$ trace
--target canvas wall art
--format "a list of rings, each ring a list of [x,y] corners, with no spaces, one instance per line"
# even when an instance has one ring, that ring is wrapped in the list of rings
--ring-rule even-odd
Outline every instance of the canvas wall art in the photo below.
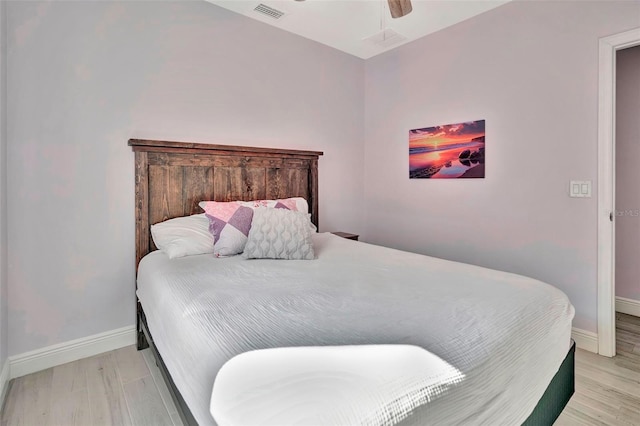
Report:
[[[411,179],[467,178],[485,178],[485,120],[467,122],[415,129],[409,130],[409,175]]]

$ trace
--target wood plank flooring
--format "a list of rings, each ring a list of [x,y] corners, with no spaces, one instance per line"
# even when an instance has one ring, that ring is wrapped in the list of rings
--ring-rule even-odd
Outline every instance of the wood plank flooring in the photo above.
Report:
[[[617,355],[611,358],[602,357],[593,353],[578,349],[576,353],[576,392],[554,426],[594,426],[611,425],[640,426],[640,318],[616,312],[616,325]]]
[[[117,425],[182,426],[179,416],[149,349],[138,352],[134,345],[52,368],[15,379],[11,383],[0,421],[1,426],[40,426],[66,426]]]
[[[36,426],[139,425],[178,426],[182,425],[176,409],[149,350],[138,352],[133,345],[121,349],[28,375],[12,381],[1,417],[1,426]],[[613,358],[602,357],[580,349],[576,353],[576,392],[554,426],[640,426],[640,318],[617,313],[617,356]]]

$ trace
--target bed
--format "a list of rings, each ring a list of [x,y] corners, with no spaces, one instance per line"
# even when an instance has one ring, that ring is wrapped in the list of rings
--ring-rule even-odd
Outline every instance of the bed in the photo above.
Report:
[[[150,224],[201,212],[197,202],[204,200],[228,201],[304,197],[308,202],[312,222],[318,226],[318,159],[322,152],[227,146],[164,141],[130,140],[136,159],[136,236],[138,348],[151,347],[185,424],[216,424],[208,410],[215,373],[233,356],[252,350],[279,347],[384,344],[408,344],[422,347],[448,363],[457,374],[437,386],[438,392],[430,394],[430,405],[416,408],[405,421],[420,418],[432,424],[504,424],[551,425],[573,393],[573,361],[575,345],[569,340],[573,307],[557,289],[524,277],[347,240],[324,232],[313,236],[317,259],[312,261],[245,260],[237,256],[219,260],[203,254],[169,261],[164,253],[156,251],[149,230]],[[426,270],[432,279],[424,280]]]

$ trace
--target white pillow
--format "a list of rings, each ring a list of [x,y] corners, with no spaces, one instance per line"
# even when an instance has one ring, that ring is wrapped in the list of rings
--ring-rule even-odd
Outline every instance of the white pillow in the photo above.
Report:
[[[204,213],[194,215],[175,218],[166,221],[151,225],[151,233],[153,241],[157,248],[166,253],[170,259],[192,255],[205,254],[213,253],[214,249],[214,244],[213,237],[209,231],[209,221]]]
[[[314,228],[310,220],[310,214],[291,210],[259,207],[254,210],[251,227],[244,250],[243,257],[250,259],[260,259],[264,258],[277,259],[284,259],[311,260],[315,258],[312,241],[312,233]]]

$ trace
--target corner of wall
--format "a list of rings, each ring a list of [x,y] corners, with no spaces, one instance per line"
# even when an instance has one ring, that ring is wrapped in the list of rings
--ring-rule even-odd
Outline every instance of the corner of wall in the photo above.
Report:
[[[2,365],[0,372],[0,412],[2,411],[7,393],[9,385],[10,377],[10,364],[7,358]]]
[[[7,181],[6,171],[7,153],[7,134],[6,107],[7,103],[6,94],[6,71],[7,67],[6,60],[6,37],[7,25],[6,2],[0,2],[0,367],[2,371],[0,378],[0,392],[4,390],[4,381],[8,356],[8,293],[7,252],[7,199],[6,195]]]

